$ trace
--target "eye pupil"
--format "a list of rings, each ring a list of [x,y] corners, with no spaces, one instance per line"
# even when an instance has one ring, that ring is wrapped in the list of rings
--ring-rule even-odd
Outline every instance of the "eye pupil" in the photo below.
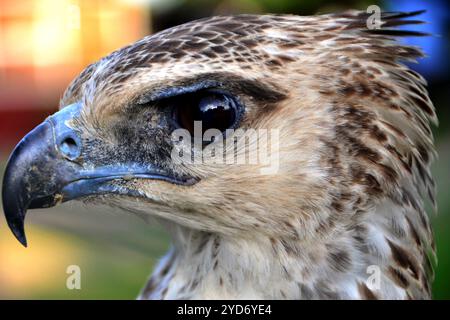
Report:
[[[225,97],[216,96],[210,96],[203,98],[199,101],[196,120],[202,121],[203,130],[214,128],[219,130],[224,131],[234,123],[235,111],[230,100]]]
[[[202,133],[209,129],[216,129],[223,132],[227,129],[232,127],[235,123],[237,115],[237,109],[234,100],[224,94],[210,93],[200,94],[200,96],[194,95],[188,99],[179,100],[176,107],[176,121],[180,127],[188,130],[192,135],[194,132],[194,121],[201,121],[202,125]]]

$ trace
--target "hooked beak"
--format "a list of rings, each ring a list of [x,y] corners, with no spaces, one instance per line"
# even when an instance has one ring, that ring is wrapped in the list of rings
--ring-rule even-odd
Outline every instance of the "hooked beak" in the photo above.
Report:
[[[73,119],[78,118],[81,105],[77,103],[66,107],[48,118],[29,133],[19,142],[9,158],[3,180],[2,195],[4,212],[8,225],[15,236],[26,248],[27,244],[24,228],[24,222],[27,209],[44,208],[51,207],[63,202],[92,195],[112,193],[138,197],[146,197],[138,191],[129,188],[124,184],[113,184],[113,180],[126,180],[138,178],[162,180],[176,184],[193,184],[192,179],[182,179],[171,177],[167,172],[152,165],[135,163],[117,164],[97,167],[83,163],[83,150],[82,141],[79,135],[70,125]]]

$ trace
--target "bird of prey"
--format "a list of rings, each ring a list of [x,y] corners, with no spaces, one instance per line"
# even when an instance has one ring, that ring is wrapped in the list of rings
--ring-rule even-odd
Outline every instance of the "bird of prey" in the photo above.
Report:
[[[429,299],[435,261],[433,235],[424,202],[433,201],[434,185],[429,164],[435,156],[430,126],[437,121],[424,78],[403,64],[422,56],[420,49],[398,43],[398,37],[424,35],[395,27],[420,22],[409,18],[420,13],[381,13],[381,28],[367,28],[369,14],[359,11],[349,12],[302,17],[293,15],[245,15],[213,17],[190,22],[144,38],[111,54],[86,68],[69,86],[60,102],[60,110],[34,129],[19,143],[9,159],[3,182],[3,202],[6,219],[15,236],[25,246],[24,220],[27,209],[50,207],[71,200],[105,204],[159,220],[172,237],[173,245],[154,271],[138,298],[147,299]],[[261,174],[262,163],[217,163],[210,154],[202,154],[202,161],[174,160],[175,143],[171,133],[180,128],[192,134],[194,120],[202,123],[200,135],[213,128],[223,135],[223,141],[236,141],[235,152],[241,146],[254,150],[256,143],[236,143],[246,137],[228,129],[278,129],[278,148],[273,153],[279,161],[277,172],[270,174]],[[191,145],[191,151],[201,151],[220,142],[213,139]]]

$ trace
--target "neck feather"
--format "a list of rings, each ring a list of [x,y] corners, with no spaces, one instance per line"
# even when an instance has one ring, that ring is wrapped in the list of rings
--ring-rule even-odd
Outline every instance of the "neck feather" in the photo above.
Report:
[[[416,298],[429,298],[429,293],[426,287],[426,279],[419,261],[420,255],[413,251],[414,242],[410,235],[413,224],[404,217],[405,208],[388,201],[368,212],[361,213],[348,224],[337,228],[327,236],[308,241],[302,241],[292,238],[275,238],[260,234],[249,237],[235,236],[231,237],[198,231],[174,225],[168,227],[173,239],[173,246],[160,262],[140,296],[144,299],[369,299],[373,298],[392,299],[409,298],[413,292]],[[419,277],[425,281],[425,285],[410,286]]]

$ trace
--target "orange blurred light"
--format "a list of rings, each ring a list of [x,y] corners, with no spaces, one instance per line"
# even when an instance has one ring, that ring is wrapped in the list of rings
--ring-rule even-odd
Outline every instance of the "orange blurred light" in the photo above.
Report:
[[[56,109],[57,101],[68,84],[84,67],[105,55],[150,33],[150,9],[147,1],[103,0],[1,0],[0,8],[0,110],[14,106],[39,107],[46,105]]]
[[[79,64],[82,60],[81,51],[80,22],[80,13],[78,5],[73,3],[73,1],[55,0],[41,0],[36,2],[33,11],[32,40],[33,64],[36,66],[41,66],[70,63]]]

